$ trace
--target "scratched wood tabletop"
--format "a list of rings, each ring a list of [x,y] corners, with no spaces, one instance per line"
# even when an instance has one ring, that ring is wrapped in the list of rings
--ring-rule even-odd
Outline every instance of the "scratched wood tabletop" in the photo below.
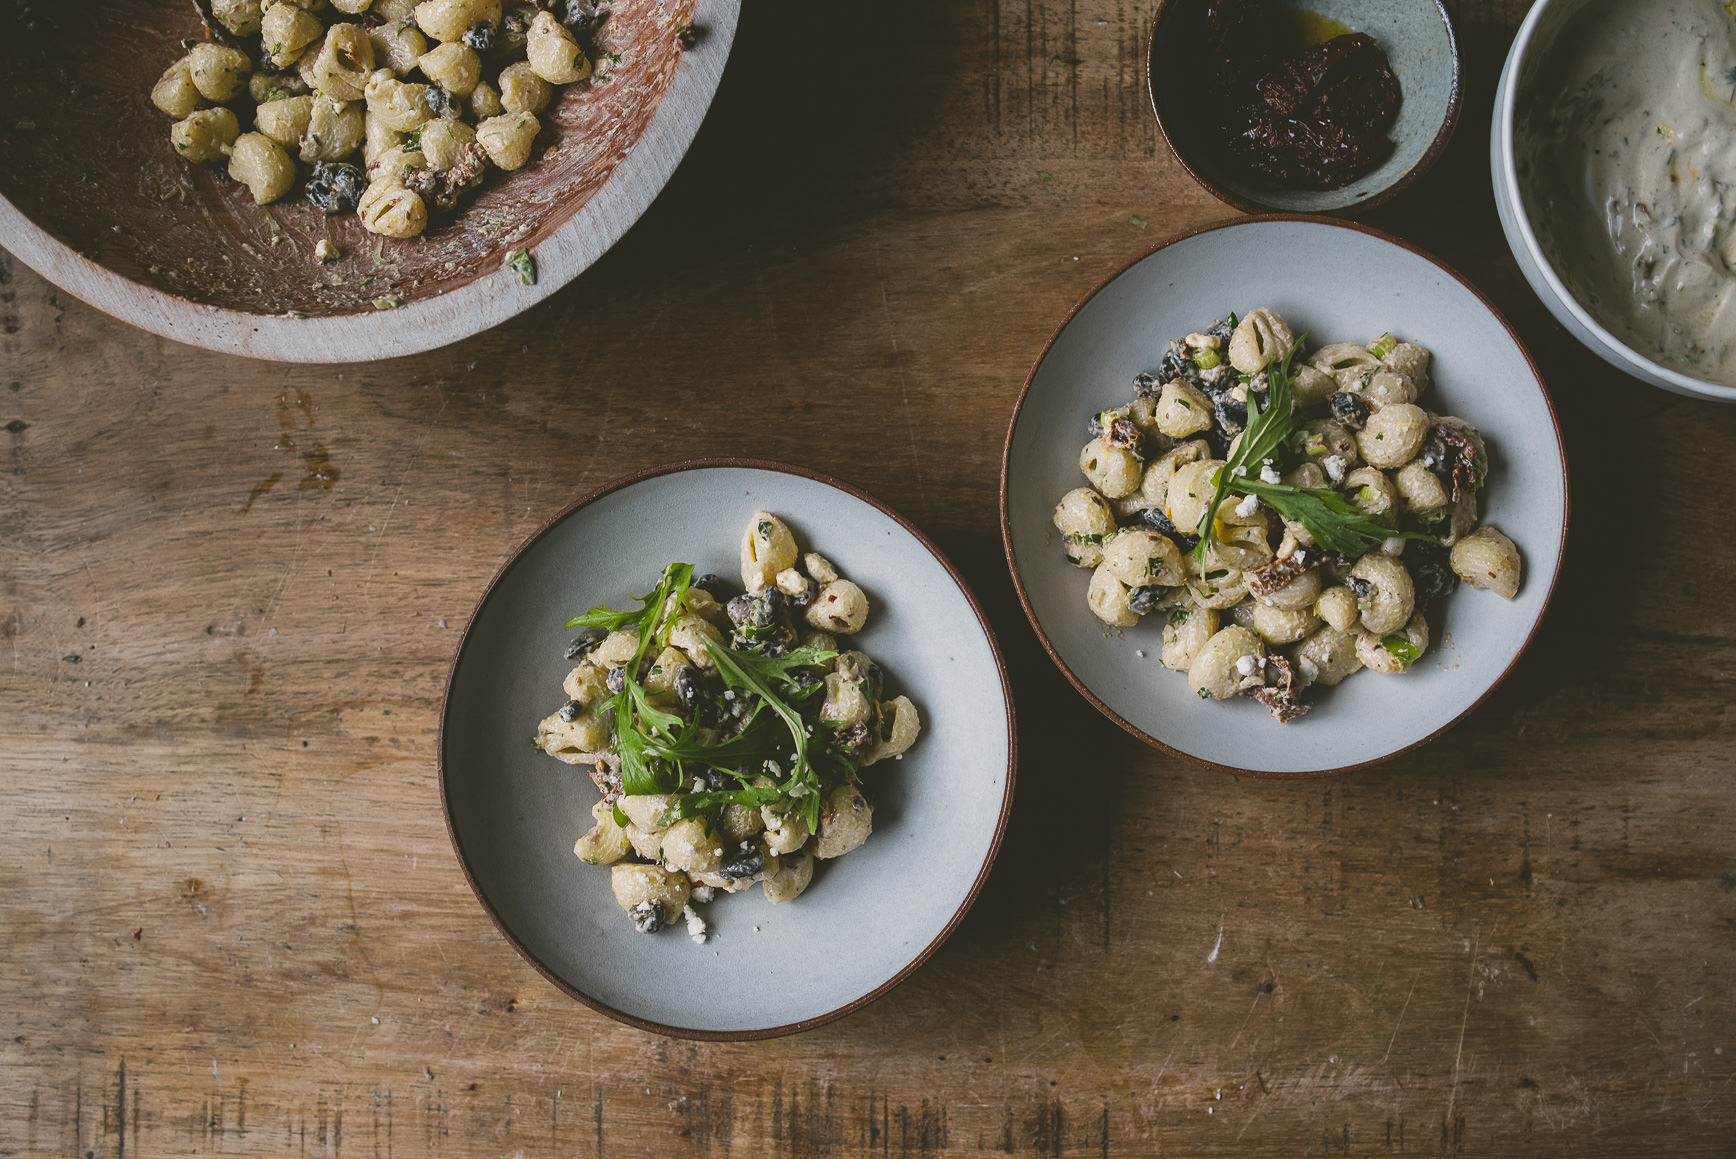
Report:
[[[111,322],[0,255],[0,1155],[1047,1156],[1286,1154],[1729,1155],[1736,1146],[1736,792],[1732,788],[1736,478],[1725,466],[1736,410],[1673,398],[1617,376],[1571,343],[1527,290],[1499,237],[1486,168],[1491,91],[1524,0],[1452,3],[1468,63],[1467,101],[1454,144],[1434,172],[1372,219],[1457,265],[1510,316],[1539,359],[1567,432],[1577,524],[1554,605],[1532,649],[1497,695],[1437,742],[1380,767],[1333,779],[1275,784],[1208,773],[1133,742],[1076,696],[1045,659],[1014,600],[997,534],[997,463],[1010,407],[1041,343],[1082,293],[1169,233],[1233,215],[1194,185],[1160,142],[1143,95],[1141,51],[1151,0],[973,0],[876,7],[754,0],[711,115],[669,189],[607,258],[547,303],[498,330],[425,357],[323,370],[246,362],[182,347]],[[436,715],[452,651],[485,583],[520,540],[575,497],[626,471],[696,454],[778,457],[838,474],[902,510],[957,560],[1002,636],[1021,712],[1019,794],[997,869],[971,915],[932,960],[887,997],[828,1027],[762,1044],[693,1044],[625,1028],[564,997],[514,954],[469,891],[445,833],[435,776]]]

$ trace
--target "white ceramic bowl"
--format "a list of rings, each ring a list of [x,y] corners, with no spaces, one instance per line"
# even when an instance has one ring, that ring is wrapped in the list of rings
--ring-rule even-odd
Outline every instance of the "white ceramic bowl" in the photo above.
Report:
[[[1520,160],[1525,143],[1516,136],[1523,131],[1523,115],[1532,84],[1564,25],[1588,0],[1540,0],[1530,10],[1511,47],[1498,84],[1490,141],[1491,163],[1497,207],[1506,239],[1525,277],[1550,312],[1579,342],[1610,364],[1640,380],[1679,394],[1725,401],[1736,401],[1736,388],[1711,382],[1653,362],[1609,331],[1569,290],[1534,228]]]
[[[443,711],[440,750],[442,793],[453,843],[476,894],[506,937],[531,964],[567,993],[606,1014],[645,1029],[694,1038],[760,1038],[801,1030],[844,1015],[892,988],[931,954],[959,923],[989,873],[1011,805],[1015,762],[1011,701],[997,645],[974,599],[944,557],[915,529],[870,497],[822,476],[778,464],[723,460],[661,467],[611,484],[564,511],[513,555],[481,600],[455,659]],[[679,926],[652,936],[637,933],[611,896],[609,871],[580,862],[571,851],[575,838],[590,828],[597,793],[585,773],[531,748],[537,722],[564,699],[566,618],[599,604],[628,608],[670,561],[691,562],[699,574],[737,575],[740,531],[758,508],[783,515],[806,548],[824,554],[867,591],[873,608],[859,645],[884,666],[889,686],[910,696],[923,714],[923,733],[905,757],[864,770],[863,786],[875,804],[874,832],[865,845],[839,860],[821,863],[803,896],[775,907],[755,888],[702,907],[713,928],[710,942],[694,945]]]
[[[1270,776],[1325,774],[1380,761],[1436,736],[1475,707],[1509,671],[1532,636],[1552,593],[1565,541],[1568,498],[1565,456],[1551,406],[1526,351],[1500,316],[1462,279],[1420,252],[1362,226],[1297,217],[1267,217],[1211,227],[1166,243],[1118,273],[1074,309],[1033,367],[1009,431],[1003,464],[1001,520],[1015,582],[1037,634],[1071,681],[1105,713],[1142,740],[1226,769]],[[1523,585],[1515,601],[1462,587],[1429,616],[1436,644],[1408,673],[1392,678],[1363,672],[1322,693],[1307,717],[1282,726],[1253,700],[1201,701],[1190,693],[1184,675],[1161,667],[1161,618],[1122,631],[1106,628],[1086,606],[1088,572],[1067,564],[1050,519],[1059,496],[1084,483],[1077,461],[1091,414],[1129,401],[1135,374],[1155,367],[1168,342],[1234,310],[1243,313],[1257,306],[1271,306],[1314,346],[1392,333],[1431,349],[1433,386],[1418,402],[1433,411],[1460,416],[1484,432],[1493,466],[1482,504],[1486,520],[1516,541],[1526,565]]]

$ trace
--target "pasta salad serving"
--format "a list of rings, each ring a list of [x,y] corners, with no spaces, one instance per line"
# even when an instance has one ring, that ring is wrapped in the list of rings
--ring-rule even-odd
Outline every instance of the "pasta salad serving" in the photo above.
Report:
[[[592,0],[542,0],[534,4],[494,0],[195,0],[211,40],[183,42],[186,54],[170,65],[151,91],[152,102],[175,121],[168,134],[175,150],[190,162],[219,164],[262,205],[281,200],[299,185],[306,200],[326,215],[356,213],[368,232],[400,239],[420,235],[434,213],[452,209],[494,169],[516,171],[530,161],[542,114],[561,86],[589,80],[601,53],[594,38],[607,13]]]
[[[1479,524],[1479,494],[1489,475],[1484,437],[1464,419],[1432,413],[1418,402],[1430,389],[1430,351],[1387,334],[1366,346],[1341,341],[1309,352],[1280,315],[1263,307],[1172,341],[1155,370],[1137,375],[1131,403],[1095,414],[1078,464],[1088,483],[1063,495],[1052,516],[1070,563],[1092,571],[1085,598],[1098,619],[1117,628],[1133,627],[1149,614],[1163,617],[1161,664],[1184,674],[1200,699],[1253,698],[1285,724],[1307,713],[1307,689],[1336,685],[1363,668],[1391,676],[1406,672],[1430,645],[1427,608],[1463,583],[1513,599],[1521,584],[1520,551],[1501,531]]]
[[[740,545],[742,593],[714,574],[695,578],[692,565],[672,562],[633,612],[596,607],[566,624],[578,630],[565,655],[576,663],[564,680],[565,703],[537,725],[535,747],[566,763],[587,766],[601,797],[590,810],[595,823],[573,846],[580,860],[610,868],[613,895],[639,932],[654,933],[683,918],[693,940],[705,941],[708,926],[693,906],[759,884],[771,903],[790,901],[808,888],[816,861],[839,857],[861,846],[870,835],[873,809],[861,786],[858,771],[886,759],[902,759],[922,729],[918,711],[906,695],[885,699],[886,676],[877,662],[843,642],[864,628],[870,609],[866,594],[817,552],[802,552],[784,520],[763,510],[753,514]]]

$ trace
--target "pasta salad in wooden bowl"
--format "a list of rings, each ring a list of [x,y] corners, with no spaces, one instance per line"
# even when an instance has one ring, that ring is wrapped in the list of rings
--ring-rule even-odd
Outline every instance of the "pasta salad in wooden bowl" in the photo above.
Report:
[[[692,139],[721,77],[739,13],[739,0],[676,0],[654,5],[558,0],[87,0],[76,4],[13,5],[0,20],[0,150],[0,244],[68,291],[123,320],[181,341],[239,354],[289,361],[365,361],[434,348],[485,329],[541,300],[596,260],[651,203]]]

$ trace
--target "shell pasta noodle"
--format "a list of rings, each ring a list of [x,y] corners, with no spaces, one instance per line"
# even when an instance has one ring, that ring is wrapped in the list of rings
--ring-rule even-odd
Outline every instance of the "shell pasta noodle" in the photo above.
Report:
[[[367,231],[391,238],[412,238],[482,184],[490,168],[512,171],[530,164],[545,112],[559,87],[592,80],[611,57],[597,43],[609,12],[592,0],[542,0],[538,3],[467,0],[211,0],[198,5],[212,41],[184,41],[185,56],[171,63],[151,91],[152,102],[171,119],[170,145],[191,163],[220,165],[262,205],[279,201],[297,190],[323,214],[357,214]]]
[[[573,850],[580,860],[610,869],[613,895],[637,930],[652,934],[683,919],[690,936],[703,943],[709,927],[693,906],[758,884],[772,904],[793,900],[809,886],[817,860],[833,860],[861,846],[871,834],[873,810],[858,773],[882,761],[901,759],[922,731],[918,710],[907,696],[886,697],[886,676],[877,662],[849,645],[872,611],[867,594],[820,554],[802,551],[785,520],[764,510],[752,516],[740,543],[741,592],[717,575],[695,576],[691,564],[671,563],[636,612],[594,608],[566,624],[579,630],[565,653],[575,664],[564,681],[565,703],[538,724],[534,745],[562,762],[586,767],[601,797],[591,809],[592,827],[577,838]]]
[[[1432,637],[1426,612],[1463,583],[1512,600],[1523,582],[1519,548],[1497,529],[1479,525],[1479,495],[1490,475],[1486,440],[1471,423],[1428,409],[1432,356],[1425,347],[1384,334],[1366,346],[1342,341],[1306,351],[1306,338],[1271,309],[1259,308],[1171,341],[1155,369],[1136,376],[1130,403],[1093,414],[1078,464],[1086,484],[1061,495],[1052,517],[1067,562],[1092,572],[1083,594],[1092,612],[1110,628],[1133,628],[1148,616],[1162,621],[1161,664],[1183,674],[1200,700],[1255,699],[1283,724],[1306,714],[1310,689],[1334,686],[1360,670],[1402,675],[1427,651]]]

